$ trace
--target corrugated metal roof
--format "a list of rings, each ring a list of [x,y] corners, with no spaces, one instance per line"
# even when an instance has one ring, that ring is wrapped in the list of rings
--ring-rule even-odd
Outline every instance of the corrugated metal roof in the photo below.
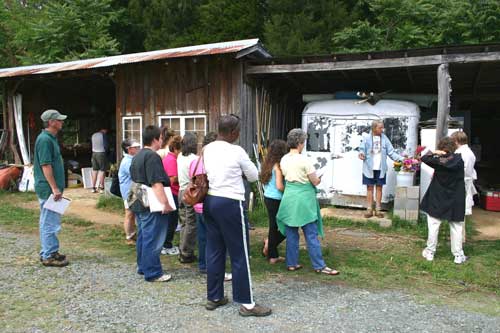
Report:
[[[236,53],[252,47],[257,47],[256,51],[263,57],[271,57],[268,53],[260,44],[258,39],[243,40],[200,45],[145,52],[82,60],[66,62],[19,67],[0,69],[0,78],[23,76],[85,69],[109,67],[126,64],[150,61],[172,58],[200,56],[231,53]]]

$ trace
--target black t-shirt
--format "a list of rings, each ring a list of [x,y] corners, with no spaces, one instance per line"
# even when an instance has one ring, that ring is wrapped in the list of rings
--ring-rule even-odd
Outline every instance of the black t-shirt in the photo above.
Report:
[[[150,187],[156,183],[161,183],[165,186],[170,186],[169,178],[164,169],[161,158],[157,153],[148,148],[144,148],[133,157],[130,168],[131,177],[134,182],[146,185]]]

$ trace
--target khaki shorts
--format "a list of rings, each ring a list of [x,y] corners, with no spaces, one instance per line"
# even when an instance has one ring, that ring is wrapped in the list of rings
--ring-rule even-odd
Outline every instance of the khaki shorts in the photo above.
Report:
[[[95,171],[107,171],[109,168],[109,163],[106,156],[106,153],[100,152],[94,152],[93,151],[91,160],[92,168]]]

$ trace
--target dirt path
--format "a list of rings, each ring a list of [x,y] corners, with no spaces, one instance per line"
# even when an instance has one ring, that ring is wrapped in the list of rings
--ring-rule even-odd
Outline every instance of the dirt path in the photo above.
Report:
[[[500,212],[487,211],[483,209],[479,208],[474,208],[472,216],[476,229],[479,234],[473,237],[476,240],[500,240]]]

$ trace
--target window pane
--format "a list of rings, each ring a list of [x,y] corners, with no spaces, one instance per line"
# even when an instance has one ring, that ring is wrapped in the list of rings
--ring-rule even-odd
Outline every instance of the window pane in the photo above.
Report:
[[[205,118],[197,118],[196,121],[196,130],[205,132]]]
[[[169,120],[171,120],[170,127],[172,129],[177,133],[175,134],[180,134],[180,119],[178,118],[173,118]]]
[[[195,119],[193,118],[185,118],[185,130],[188,131],[193,131],[195,128]]]

